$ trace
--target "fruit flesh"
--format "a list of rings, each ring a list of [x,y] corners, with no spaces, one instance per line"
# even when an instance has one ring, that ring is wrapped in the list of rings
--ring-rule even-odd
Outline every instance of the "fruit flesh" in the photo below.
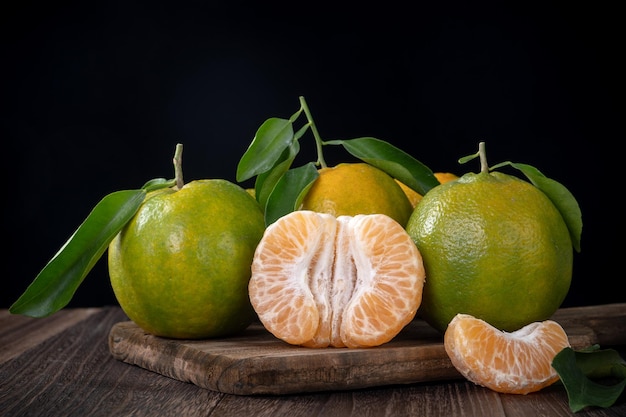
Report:
[[[252,304],[264,326],[277,337],[289,343],[311,347],[362,347],[378,345],[389,341],[414,317],[421,300],[424,272],[421,257],[411,239],[397,222],[385,215],[334,216],[329,214],[309,211],[295,211],[269,226],[255,253],[249,289]]]
[[[551,365],[553,358],[563,349],[570,346],[567,335],[560,325],[553,321],[533,322],[514,332],[502,332],[482,320],[466,314],[458,314],[453,318],[444,335],[444,347],[455,368],[470,381],[502,393],[519,394],[526,394],[545,388],[558,380],[559,376]]]

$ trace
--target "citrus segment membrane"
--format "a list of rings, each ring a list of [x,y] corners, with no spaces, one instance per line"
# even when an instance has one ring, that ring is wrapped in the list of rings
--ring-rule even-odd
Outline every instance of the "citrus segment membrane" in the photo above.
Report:
[[[301,210],[285,215],[268,227],[255,252],[249,286],[250,300],[260,320],[267,330],[286,343],[316,348],[327,347],[372,347],[388,342],[413,319],[420,304],[425,275],[421,256],[414,243],[401,225],[387,215],[376,214],[336,217],[330,214]]]
[[[557,322],[550,320],[530,323],[516,331],[510,332],[501,331],[482,320],[467,314],[457,314],[450,323],[444,335],[444,347],[454,367],[467,379],[477,384],[501,393],[524,394],[537,391],[554,383],[560,378],[551,364],[554,358],[562,349],[570,346],[567,334]]]

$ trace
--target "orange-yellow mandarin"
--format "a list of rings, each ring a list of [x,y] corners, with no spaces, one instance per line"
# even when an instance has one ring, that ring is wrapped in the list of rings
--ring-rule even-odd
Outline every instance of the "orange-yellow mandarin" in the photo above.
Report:
[[[360,214],[386,214],[404,227],[411,214],[413,208],[408,198],[396,181],[384,171],[366,163],[341,163],[333,167],[327,167],[319,169],[319,176],[305,196],[300,209],[332,214],[336,217],[342,215],[354,216]]]

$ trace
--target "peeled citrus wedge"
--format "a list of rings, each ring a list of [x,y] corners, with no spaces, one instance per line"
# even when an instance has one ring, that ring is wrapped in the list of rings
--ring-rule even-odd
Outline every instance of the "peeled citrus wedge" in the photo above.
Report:
[[[265,328],[278,338],[291,344],[317,348],[326,347],[367,347],[378,346],[391,340],[413,319],[420,304],[425,275],[421,256],[414,243],[401,225],[387,215],[376,214],[336,217],[330,214],[301,210],[287,214],[268,226],[255,252],[249,284],[249,294],[252,305]]]
[[[551,364],[555,356],[563,349],[570,346],[568,338],[564,330],[557,322],[549,320],[529,324],[514,332],[501,331],[484,321],[467,314],[457,314],[449,324],[444,335],[444,347],[454,367],[467,379],[477,384],[502,393],[525,394],[539,390],[556,382],[560,378]]]

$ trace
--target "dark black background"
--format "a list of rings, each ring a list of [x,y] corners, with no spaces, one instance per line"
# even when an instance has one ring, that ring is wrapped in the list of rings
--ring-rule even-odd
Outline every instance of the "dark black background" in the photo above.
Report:
[[[186,180],[221,177],[235,181],[236,165],[261,123],[269,117],[288,117],[299,109],[298,96],[305,96],[321,135],[327,140],[372,136],[394,143],[436,171],[478,171],[478,162],[460,166],[456,159],[477,151],[478,142],[485,140],[490,164],[508,160],[530,164],[571,189],[583,212],[582,253],[576,253],[572,287],[564,306],[623,302],[626,298],[617,289],[622,256],[623,212],[617,199],[623,191],[617,146],[624,140],[623,85],[623,25],[616,10],[600,2],[477,3],[419,2],[406,8],[387,2],[352,7],[314,3],[290,3],[279,7],[260,2],[253,6],[238,2],[181,2],[139,1],[25,3],[1,6],[0,124],[2,143],[4,191],[2,220],[4,241],[0,308],[10,306],[102,197],[113,191],[138,187],[153,177],[174,177],[171,159],[177,142],[184,143],[183,166]],[[70,306],[97,306],[115,303],[103,257],[85,280]],[[314,160],[311,135],[304,136],[301,163]],[[348,158],[339,147],[325,151],[329,163]]]

